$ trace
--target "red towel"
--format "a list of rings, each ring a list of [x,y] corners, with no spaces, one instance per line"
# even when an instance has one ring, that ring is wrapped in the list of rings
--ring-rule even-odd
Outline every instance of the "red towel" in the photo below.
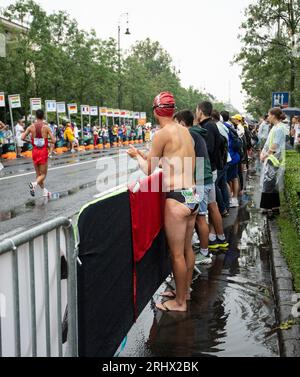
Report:
[[[133,187],[130,188],[130,201],[131,209],[132,229],[134,260],[135,262],[139,262],[150,248],[154,240],[160,232],[164,224],[164,214],[165,194],[162,193],[162,172],[158,172],[145,179],[140,181],[140,188],[138,192],[132,193]]]

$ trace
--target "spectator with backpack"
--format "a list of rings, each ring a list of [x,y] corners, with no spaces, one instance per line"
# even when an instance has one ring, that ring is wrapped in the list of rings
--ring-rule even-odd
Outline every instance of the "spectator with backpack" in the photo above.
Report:
[[[240,153],[241,160],[238,166],[238,173],[240,184],[240,189],[239,194],[244,189],[245,175],[247,173],[248,159],[248,148],[246,134],[246,130],[243,123],[243,118],[239,113],[231,118],[233,124],[235,128],[242,143],[242,147]]]
[[[212,260],[209,255],[209,227],[206,218],[208,211],[208,205],[213,186],[213,177],[208,153],[205,138],[207,135],[207,131],[199,126],[194,126],[194,116],[192,112],[188,110],[184,110],[174,114],[174,120],[183,126],[189,129],[189,131],[193,139],[196,157],[196,169],[195,173],[196,189],[201,201],[200,202],[199,211],[197,215],[195,227],[200,243],[200,249],[198,253],[196,253],[196,265],[200,264],[205,265],[210,264]]]
[[[208,196],[208,209],[210,221],[209,247],[211,250],[224,249],[228,248],[229,245],[226,239],[224,232],[222,219],[216,200],[216,194],[215,183],[217,179],[217,171],[223,169],[223,163],[220,151],[222,141],[220,133],[215,123],[211,118],[213,106],[210,102],[204,101],[197,106],[196,113],[196,122],[203,128],[207,130],[206,142],[213,175],[213,184]]]
[[[216,197],[218,206],[222,217],[226,217],[229,216],[229,210],[230,206],[229,197],[229,192],[227,184],[227,173],[228,165],[231,160],[231,157],[229,151],[229,131],[225,125],[221,121],[221,117],[219,111],[213,110],[212,114],[212,118],[216,123],[217,126],[220,133],[221,140],[220,147],[220,151],[221,165],[223,165],[223,169],[218,169],[217,181],[216,182]]]
[[[240,187],[239,183],[238,172],[238,167],[241,160],[240,153],[241,153],[242,145],[241,141],[234,127],[229,121],[230,117],[229,112],[225,111],[221,111],[221,115],[223,119],[223,123],[229,131],[229,152],[231,159],[228,165],[227,176],[227,181],[230,187],[231,196],[230,203],[230,208],[234,208],[239,207],[238,195]]]

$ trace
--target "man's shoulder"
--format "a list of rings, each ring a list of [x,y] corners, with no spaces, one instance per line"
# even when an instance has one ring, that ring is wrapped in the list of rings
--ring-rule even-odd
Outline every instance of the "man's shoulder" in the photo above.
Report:
[[[205,123],[201,124],[201,127],[206,129],[209,130],[215,130],[217,129],[217,125],[216,124],[212,119],[208,119]]]

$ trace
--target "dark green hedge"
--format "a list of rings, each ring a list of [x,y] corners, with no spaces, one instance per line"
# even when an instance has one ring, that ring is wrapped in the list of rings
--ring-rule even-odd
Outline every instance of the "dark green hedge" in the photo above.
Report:
[[[287,154],[286,168],[285,179],[285,189],[284,193],[288,208],[293,222],[298,232],[300,238],[300,154],[295,151],[288,151]]]

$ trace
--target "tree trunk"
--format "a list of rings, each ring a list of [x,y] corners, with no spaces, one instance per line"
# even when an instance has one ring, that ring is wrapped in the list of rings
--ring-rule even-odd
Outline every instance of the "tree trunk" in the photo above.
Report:
[[[294,95],[296,80],[296,63],[294,58],[292,56],[291,60],[290,71],[290,93],[291,97],[290,102],[290,106],[293,107],[295,106],[295,99]]]

